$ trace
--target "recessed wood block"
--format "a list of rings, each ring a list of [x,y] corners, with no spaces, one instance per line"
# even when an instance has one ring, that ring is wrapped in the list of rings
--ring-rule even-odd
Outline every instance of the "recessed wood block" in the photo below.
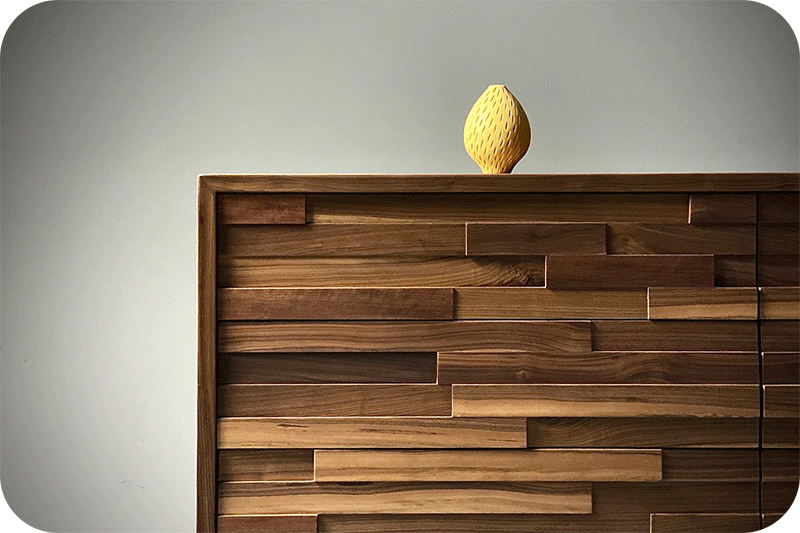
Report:
[[[306,220],[305,203],[305,196],[301,194],[236,194],[224,193],[217,196],[217,215],[219,224],[305,224]]]
[[[764,448],[796,448],[800,447],[800,420],[796,416],[791,418],[762,418],[762,439]]]
[[[763,524],[763,528],[767,528],[769,526],[774,524],[784,517],[786,513],[780,512],[782,513],[762,513]],[[795,524],[788,519],[782,524],[790,527]]]
[[[758,232],[759,246],[759,254],[770,255],[795,255],[800,254],[800,226],[797,224],[759,224]]]
[[[717,319],[740,320],[756,320],[758,316],[758,290],[754,288],[659,288],[648,288],[648,310],[650,319],[707,320]]]
[[[800,350],[800,321],[769,321],[761,323],[761,350],[764,352],[791,352]]]
[[[783,319],[800,320],[800,287],[762,287],[760,290],[760,310],[761,314],[760,318],[766,320],[776,320]]]
[[[234,417],[279,416],[283,417],[368,416],[449,416],[451,412],[450,387],[436,385],[384,384],[360,384],[356,385],[336,384],[312,385],[220,385],[218,392],[218,417]]]
[[[796,418],[800,417],[800,385],[764,385],[764,418]]]
[[[398,417],[258,418],[247,418],[240,417],[218,419],[218,448],[431,448],[526,448],[526,422],[524,418],[455,419],[444,417]]]
[[[682,482],[678,483],[663,481],[660,482],[635,482],[631,483],[619,482],[597,483],[593,484],[594,507],[596,514],[641,512],[651,513],[758,513],[759,482]]]
[[[534,223],[525,224],[517,223],[496,224],[478,223],[467,223],[466,235],[467,243],[467,255],[539,255],[562,254],[606,254],[606,224]]]
[[[771,449],[762,451],[762,469],[764,481],[797,481],[800,477],[800,450],[796,449]]]
[[[218,477],[220,481],[290,481],[313,480],[313,450],[240,450],[230,449],[219,451],[219,472]]]
[[[800,197],[797,193],[787,192],[782,193],[761,193],[759,196],[759,221],[766,223],[800,224]]]
[[[559,383],[685,383],[689,384],[708,383],[759,383],[758,352],[591,352],[584,354],[545,352],[438,352],[438,380],[440,384]]]
[[[461,417],[484,416],[569,417],[655,417],[659,416],[716,417],[758,417],[760,409],[759,389],[755,385],[575,385],[462,385],[454,384],[452,388],[453,416]]]
[[[704,513],[700,514],[686,513],[655,513],[650,515],[651,521],[650,533],[748,533],[760,530],[760,517],[758,513]]]
[[[380,481],[643,481],[661,480],[661,450],[581,450],[539,449],[532,450],[316,450],[314,454],[314,473],[316,481],[355,482]]]
[[[591,350],[591,330],[589,322],[475,321],[449,321],[421,322],[372,322],[300,323],[296,322],[252,323],[238,323],[224,322],[219,325],[218,348],[220,352],[280,352],[303,351],[338,352],[351,350],[372,351],[438,351],[476,349],[505,349],[538,351],[553,350],[571,352],[585,352]]]
[[[245,226],[220,226],[218,243],[220,255],[243,256],[301,256],[305,257],[394,255],[399,254],[445,256],[463,256],[465,252],[465,235],[464,226],[460,224],[354,224],[329,225],[310,224],[301,226],[275,226],[267,225]]]
[[[473,287],[473,288],[455,288],[455,314],[458,319],[577,319],[618,318],[640,319],[647,318],[647,294],[645,290],[631,291],[575,291],[563,290],[559,291],[536,287]]]
[[[759,451],[755,449],[666,449],[662,450],[663,466],[663,480],[668,481],[728,481],[732,482],[759,481]]]
[[[317,533],[317,515],[262,515],[225,515],[219,516],[217,521],[219,533]]]
[[[758,341],[757,326],[755,322],[741,321],[592,321],[593,350],[598,351],[743,351],[752,352],[758,350]]]
[[[798,480],[790,481],[764,481],[762,484],[762,509],[768,513],[786,513],[792,505],[796,499],[798,494],[798,487],[800,487]]]
[[[714,255],[714,270],[715,286],[720,287],[753,287],[757,285],[756,276],[756,259],[754,255]]]
[[[754,225],[736,226],[700,226],[685,224],[645,224],[611,223],[608,227],[608,252],[614,254],[704,254],[747,255],[756,253],[756,230]]]
[[[761,253],[758,257],[758,285],[763,286],[796,286],[800,285],[800,255],[769,255]]]
[[[698,287],[714,287],[714,257],[710,255],[622,255],[616,256],[586,255],[584,256],[547,256],[546,261],[546,286],[550,289],[625,289],[646,288],[652,286]]]
[[[224,288],[218,290],[218,319],[223,320],[434,320],[453,319],[453,288],[306,288],[302,289],[280,288]]]
[[[762,354],[762,360],[763,382],[766,384],[800,384],[800,352],[766,352]]]
[[[280,513],[304,513],[308,512],[370,514],[393,513],[403,514],[416,513],[435,513],[458,514],[482,513],[587,514],[592,513],[592,491],[590,483],[554,483],[377,483],[355,484],[323,483],[221,483],[219,489],[219,509],[222,514],[241,514],[267,512]]]
[[[690,194],[689,201],[689,223],[694,224],[755,224],[757,221],[756,194]]]

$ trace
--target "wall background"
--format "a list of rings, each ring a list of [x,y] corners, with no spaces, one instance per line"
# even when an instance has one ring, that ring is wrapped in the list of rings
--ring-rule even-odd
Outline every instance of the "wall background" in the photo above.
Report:
[[[462,144],[463,123],[473,103],[489,84],[506,84],[525,107],[534,131],[530,150],[515,173],[610,172],[799,171],[798,45],[790,26],[770,8],[747,2],[221,2],[83,2],[44,3],[34,6],[15,19],[2,44],[0,207],[2,316],[0,382],[2,433],[0,463],[3,494],[14,511],[31,526],[50,531],[191,531],[194,527],[196,359],[196,175],[205,173],[478,173]]]

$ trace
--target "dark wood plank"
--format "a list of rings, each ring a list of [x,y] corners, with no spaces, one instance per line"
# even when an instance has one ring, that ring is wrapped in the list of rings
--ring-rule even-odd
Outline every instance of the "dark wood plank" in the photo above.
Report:
[[[758,231],[759,254],[770,255],[795,255],[800,254],[800,226],[797,224],[759,224]]]
[[[800,224],[800,196],[796,193],[790,193],[763,193],[759,194],[759,210],[758,217],[760,222],[767,223],[777,223]]]
[[[755,513],[654,513],[650,515],[651,519],[650,533],[749,533],[760,529],[760,515]]]
[[[317,515],[221,515],[218,519],[218,533],[317,533]]]
[[[760,304],[760,318],[763,320],[779,320],[783,319],[800,320],[800,287],[761,287],[759,290]]]
[[[800,449],[795,448],[793,449],[765,449],[762,453],[762,473],[764,481],[797,481],[800,477]]]
[[[367,320],[371,319],[392,320],[448,320],[453,318],[453,288],[306,288],[302,289],[280,288],[224,288],[218,290],[218,320]]]
[[[700,287],[694,288],[652,287],[648,289],[648,318],[652,320],[658,319],[701,320],[719,319],[724,320],[756,320],[758,316],[758,291],[756,287],[747,288],[743,287],[715,288]]]
[[[800,286],[800,255],[768,255],[761,252],[758,257],[758,286]]]
[[[438,357],[438,381],[443,384],[464,383],[684,383],[728,383],[755,384],[759,382],[758,352],[591,352],[584,354],[573,354],[518,352],[439,352]]]
[[[663,480],[668,481],[729,481],[733,482],[754,481],[759,481],[759,451],[755,449],[717,449],[684,448],[680,449],[662,449],[663,471]]]
[[[451,392],[449,386],[429,385],[394,384],[387,385],[365,384],[352,385],[338,384],[310,385],[263,385],[244,384],[240,385],[220,385],[218,392],[218,417],[244,417],[269,416],[288,417],[401,416],[451,416]]]
[[[546,261],[546,286],[550,289],[623,289],[646,288],[652,286],[698,287],[714,287],[714,257],[710,255],[625,255],[611,256],[587,255],[585,256],[547,256]]]
[[[787,512],[797,498],[800,483],[797,479],[790,481],[764,481],[762,484],[762,508],[765,513],[778,513],[783,514]]]
[[[582,223],[578,224],[562,223],[510,223],[500,224],[478,223],[466,223],[467,255],[539,255],[562,254],[606,254],[606,224]]]
[[[764,448],[796,448],[800,447],[800,419],[796,418],[762,418],[762,438]]]
[[[666,481],[659,482],[637,482],[631,483],[617,482],[593,483],[593,491],[595,510],[596,514],[641,512],[643,513],[758,513],[758,501],[759,482],[683,482],[677,483]]]
[[[297,194],[235,194],[226,193],[218,195],[217,204],[218,224],[305,224],[306,220],[305,209],[305,195]]]
[[[729,226],[701,226],[685,224],[656,224],[610,223],[608,227],[608,252],[615,254],[706,254],[747,255],[756,253],[756,229],[754,225]]]
[[[313,456],[313,451],[301,449],[277,450],[240,450],[231,449],[219,451],[219,481],[294,481],[313,480],[314,475]]]
[[[737,321],[592,321],[593,350],[598,351],[758,351],[757,326],[755,322]]]
[[[756,278],[756,260],[754,255],[714,255],[714,284],[718,287],[753,287],[757,285]]]
[[[800,352],[764,352],[762,355],[762,362],[763,382],[766,384],[800,384]]]
[[[764,352],[789,352],[800,351],[800,321],[790,321],[768,321],[761,323],[761,350]]]
[[[315,257],[393,255],[399,254],[443,256],[463,256],[465,252],[465,227],[460,224],[354,224],[329,225],[309,224],[301,226],[260,225],[250,226],[220,226],[218,245],[220,255],[242,256]]]
[[[689,223],[698,225],[707,224],[755,224],[757,219],[756,194],[699,194],[691,194],[689,198]]]
[[[674,418],[528,418],[528,447],[562,447],[566,448],[607,447],[704,447],[757,448],[759,440],[758,418],[736,419]]]
[[[219,325],[219,352],[259,352],[318,351],[322,352],[361,351],[434,351],[476,349],[505,349],[538,351],[553,350],[571,352],[585,352],[591,349],[591,330],[589,322],[477,321],[450,321],[422,322],[335,322],[299,323],[295,322],[255,323],[236,323],[224,322]]]
[[[219,361],[218,379],[220,384],[239,383],[287,384],[320,383],[435,383],[437,370],[436,353],[432,352],[354,352],[350,353],[280,353],[258,354],[220,354]]]
[[[762,522],[763,528],[767,528],[769,526],[774,524],[784,517],[786,513],[762,513]],[[781,525],[785,525],[789,527],[795,524],[787,520]]]
[[[796,418],[800,417],[800,385],[764,385],[763,398],[764,418]]]

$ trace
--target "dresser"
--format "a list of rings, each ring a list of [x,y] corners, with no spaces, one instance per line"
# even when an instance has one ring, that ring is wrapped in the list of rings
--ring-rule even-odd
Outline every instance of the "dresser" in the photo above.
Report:
[[[541,533],[752,532],[777,521],[794,501],[800,477],[800,252],[798,174],[472,175],[204,175],[199,178],[199,302],[197,532],[352,533],[448,532]]]

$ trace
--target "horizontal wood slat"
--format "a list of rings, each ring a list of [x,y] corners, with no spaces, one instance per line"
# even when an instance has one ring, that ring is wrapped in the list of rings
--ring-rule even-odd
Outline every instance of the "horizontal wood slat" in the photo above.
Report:
[[[687,513],[665,514],[651,514],[651,522],[650,533],[749,533],[760,529],[760,517],[758,513],[722,513],[714,514],[710,513],[696,514]]]
[[[764,411],[763,416],[766,418],[796,418],[800,417],[800,385],[764,385],[764,394],[763,403]]]
[[[761,323],[761,350],[764,352],[787,352],[800,351],[800,321],[790,321],[768,321]]]
[[[456,419],[444,417],[390,417],[264,418],[219,418],[217,431],[219,448],[455,448],[526,448],[526,422],[524,418],[510,418]]]
[[[800,228],[798,224],[759,224],[758,230],[759,254],[770,255],[796,255],[800,254]]]
[[[796,416],[791,418],[762,418],[762,436],[764,448],[796,448],[800,447],[800,420]]]
[[[220,352],[322,351],[337,352],[354,350],[373,351],[435,351],[477,349],[552,350],[574,352],[585,352],[591,350],[591,330],[589,322],[466,321],[436,322],[397,322],[391,323],[365,322],[309,323],[220,323],[218,334],[218,348]]]
[[[700,287],[714,287],[714,257],[710,255],[622,255],[614,256],[586,255],[584,256],[547,256],[546,261],[546,286],[550,289],[625,289],[646,288],[652,286]]]
[[[610,482],[593,484],[594,509],[597,514],[642,512],[643,513],[758,513],[758,501],[759,482],[685,482],[677,483],[662,481],[660,482]]]
[[[758,286],[796,286],[800,285],[800,255],[769,255],[760,253],[758,257]]]
[[[662,449],[663,469],[663,480],[668,481],[680,482],[687,481],[728,481],[735,482],[752,481],[756,482],[760,480],[759,473],[759,450],[753,449],[708,449],[694,448],[682,449]]]
[[[800,287],[763,287],[759,289],[760,301],[760,318],[764,320],[778,320],[783,319],[800,320]]]
[[[443,513],[452,514],[475,513],[529,513],[590,514],[592,510],[592,491],[590,483],[376,483],[354,484],[328,483],[222,483],[219,488],[219,507],[221,513],[238,514],[268,512],[285,513],[306,513],[316,509],[319,513],[348,513],[365,514],[388,513]]]
[[[355,482],[382,481],[499,481],[652,481],[661,479],[661,452],[657,450],[574,450],[546,449],[539,450],[316,450],[314,456],[314,473],[316,481]]]
[[[800,384],[800,352],[764,352],[762,355],[763,383],[767,384]]]
[[[650,319],[707,320],[714,319],[745,320],[756,320],[758,316],[758,292],[756,288],[668,288],[650,287],[648,291],[648,314]]]
[[[223,515],[218,518],[218,533],[317,533],[317,515]]]
[[[792,481],[764,481],[762,484],[762,510],[767,513],[786,513],[797,498],[800,484],[797,479]]]
[[[483,223],[466,223],[467,255],[539,255],[562,254],[606,254],[606,224],[534,223],[525,224],[517,223],[493,224]]]
[[[757,285],[756,276],[756,260],[755,255],[714,255],[714,285],[718,287],[753,287]]]
[[[220,194],[217,198],[217,210],[218,224],[306,224],[306,206],[305,195],[297,194]]]
[[[280,288],[225,288],[218,290],[218,320],[360,320],[378,319],[393,320],[448,320],[453,318],[453,288],[310,288],[302,289]]]
[[[794,449],[773,449],[763,450],[762,455],[762,469],[764,481],[797,481],[800,477],[800,450],[796,448]]]
[[[755,224],[757,220],[757,203],[755,194],[689,194],[689,224]]]
[[[313,450],[241,450],[229,449],[218,451],[219,470],[218,477],[219,481],[290,481],[313,480]]]
[[[756,322],[738,321],[592,321],[592,334],[593,350],[598,351],[758,351],[758,337]]]
[[[683,224],[647,224],[609,223],[608,228],[608,252],[614,254],[710,254],[743,255],[756,253],[756,230],[754,225],[734,226],[702,226]]]
[[[760,222],[767,223],[777,223],[800,224],[800,195],[789,193],[763,193],[759,195],[759,209],[758,218]]]

